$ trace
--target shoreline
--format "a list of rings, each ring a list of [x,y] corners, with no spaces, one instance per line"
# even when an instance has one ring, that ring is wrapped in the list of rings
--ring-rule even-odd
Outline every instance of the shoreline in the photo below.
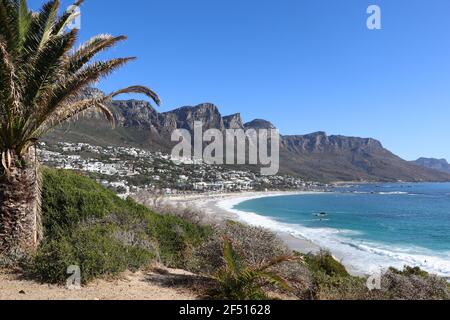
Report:
[[[276,191],[256,192],[248,192],[219,194],[215,193],[170,197],[164,200],[169,204],[177,206],[192,207],[205,214],[206,218],[216,222],[227,220],[236,221],[251,226],[264,228],[276,234],[287,246],[291,250],[306,254],[311,253],[315,254],[323,250],[330,252],[336,260],[343,264],[349,273],[354,276],[364,277],[377,273],[390,267],[401,269],[405,266],[418,266],[431,273],[447,278],[446,274],[437,269],[437,272],[424,268],[419,259],[423,256],[417,255],[406,256],[400,251],[386,251],[390,248],[370,247],[350,244],[348,248],[344,248],[339,240],[333,239],[334,235],[347,230],[323,229],[324,234],[330,236],[322,238],[320,230],[311,229],[298,225],[283,223],[269,217],[250,212],[243,212],[233,208],[240,203],[254,199],[296,195],[323,194],[323,191]],[[440,258],[436,257],[437,261],[436,268],[440,268]],[[427,264],[430,256],[422,258]],[[368,267],[366,261],[371,261]],[[315,230],[311,235],[310,230]]]
[[[227,220],[235,221],[249,225],[267,229],[276,234],[286,245],[289,249],[303,254],[307,254],[311,253],[316,254],[323,250],[330,250],[293,231],[291,232],[275,230],[258,223],[249,223],[248,219],[243,219],[240,214],[232,209],[236,205],[243,202],[254,199],[296,195],[320,194],[324,192],[316,191],[267,191],[265,192],[243,192],[239,193],[209,194],[189,195],[169,197],[164,201],[177,206],[182,205],[186,207],[193,207],[201,211],[209,218],[220,221]],[[344,262],[344,257],[341,253],[335,252],[331,252],[335,258],[343,263],[349,273],[355,276],[364,276],[368,275],[356,269],[350,264]],[[270,219],[254,214],[261,219],[270,220]]]

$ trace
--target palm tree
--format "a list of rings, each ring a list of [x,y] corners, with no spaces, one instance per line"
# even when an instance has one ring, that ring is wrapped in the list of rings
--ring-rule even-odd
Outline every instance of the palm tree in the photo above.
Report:
[[[27,0],[0,0],[0,202],[0,254],[10,253],[14,249],[27,251],[35,249],[43,235],[40,226],[40,186],[35,147],[38,140],[56,126],[89,109],[97,110],[105,115],[113,124],[114,116],[104,104],[117,95],[125,93],[141,93],[147,95],[159,106],[160,101],[156,93],[146,87],[134,86],[116,91],[104,97],[84,98],[81,93],[84,89],[135,58],[120,58],[104,61],[90,62],[97,54],[124,40],[126,36],[97,35],[77,49],[73,49],[77,39],[78,30],[67,28],[77,16],[76,10],[69,10],[58,16],[60,0],[51,0],[44,4],[39,12],[33,12],[28,9]],[[77,0],[73,6],[79,6],[85,1]]]
[[[224,266],[219,270],[214,278],[218,284],[218,288],[212,291],[212,296],[217,299],[238,300],[265,300],[269,298],[262,288],[263,284],[270,284],[286,290],[291,291],[289,284],[284,278],[269,270],[285,262],[300,261],[300,258],[292,256],[283,256],[277,257],[266,263],[262,263],[257,266],[250,266],[246,264],[243,257],[234,249],[230,239],[224,239],[223,254]]]

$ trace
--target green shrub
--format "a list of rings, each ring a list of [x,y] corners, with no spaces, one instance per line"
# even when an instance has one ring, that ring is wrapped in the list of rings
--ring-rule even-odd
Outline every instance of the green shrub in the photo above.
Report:
[[[73,233],[71,237],[64,237],[57,239],[46,240],[41,246],[34,260],[32,271],[41,281],[53,283],[63,283],[68,276],[66,272],[68,266],[73,265],[79,266],[81,270],[82,282],[86,283],[96,278],[107,275],[115,275],[124,271],[129,270],[135,271],[144,265],[149,263],[155,256],[152,252],[136,247],[126,246],[115,239],[111,238],[111,233],[108,228],[100,227],[81,229]]]
[[[389,271],[393,273],[398,275],[409,276],[419,276],[425,278],[429,277],[429,273],[420,269],[419,267],[415,267],[405,266],[403,270],[403,271],[398,270],[394,268],[390,268]]]
[[[64,170],[54,170],[43,168],[43,175],[44,181],[42,195],[43,226],[47,235],[52,235],[56,232],[66,232],[72,230],[81,222],[87,219],[98,218],[103,218],[109,213],[117,209],[119,204],[119,199],[110,191],[102,187],[92,180],[76,173]]]
[[[160,250],[160,259],[167,265],[173,267],[184,267],[191,256],[194,249],[202,244],[212,233],[212,229],[209,227],[205,227],[193,224],[173,216],[167,216],[153,215],[149,220],[148,225],[149,233],[154,236],[159,244]]]
[[[345,268],[340,262],[336,261],[332,255],[328,252],[323,251],[316,255],[311,254],[305,255],[305,260],[308,265],[313,272],[322,272],[329,276],[346,277],[350,276]]]
[[[67,239],[62,238],[60,239],[55,239],[45,240],[40,247],[29,270],[38,280],[51,283],[62,283],[66,280],[68,276],[66,273],[68,266],[73,265],[78,265],[79,261],[77,260],[74,248],[70,241]]]
[[[366,279],[352,276],[331,276],[322,271],[314,272],[314,277],[315,283],[313,291],[313,298],[317,300],[364,300],[368,299],[370,293],[366,285]]]
[[[362,300],[367,299],[369,292],[366,285],[366,279],[358,277],[351,276],[343,265],[339,262],[327,251],[321,251],[320,253],[316,254],[301,255],[311,273],[313,280],[310,291],[313,299],[322,300]]]
[[[288,255],[290,252],[284,243],[280,240],[276,234],[268,230],[256,227],[247,226],[237,222],[227,221],[215,228],[215,233],[210,239],[195,250],[193,264],[190,271],[199,272],[206,274],[214,274],[218,269],[224,265],[224,261],[219,253],[223,250],[223,238],[233,239],[233,244],[243,252],[245,252],[244,259],[248,265],[254,265],[261,264],[270,260],[277,256]]]
[[[28,268],[33,275],[42,281],[53,283],[62,283],[67,279],[66,268],[71,265],[78,265],[81,269],[83,284],[104,275],[114,275],[127,270],[137,270],[146,265],[153,259],[159,259],[170,267],[184,267],[193,249],[201,244],[211,233],[211,228],[195,225],[182,219],[167,215],[163,216],[154,213],[130,199],[123,200],[94,181],[81,175],[69,171],[44,168],[43,173],[44,178],[43,195],[43,222],[45,238]]]
[[[381,290],[375,290],[371,292],[371,298],[374,299],[405,300],[450,300],[450,292],[447,281],[446,279],[431,275],[417,268],[410,268],[406,267],[402,272],[392,268],[382,275]]]

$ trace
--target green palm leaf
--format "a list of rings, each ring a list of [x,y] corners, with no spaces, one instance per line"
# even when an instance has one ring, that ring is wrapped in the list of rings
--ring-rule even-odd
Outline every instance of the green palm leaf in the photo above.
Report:
[[[283,289],[287,291],[292,291],[287,280],[276,273],[269,270],[284,262],[295,261],[299,261],[298,257],[288,256],[276,257],[269,262],[261,266],[250,266],[246,265],[243,258],[237,253],[229,239],[225,239],[223,247],[223,257],[225,264],[214,278],[216,279],[219,285],[218,291],[212,294],[220,298],[238,300],[268,299],[262,287],[263,284],[269,284]]]

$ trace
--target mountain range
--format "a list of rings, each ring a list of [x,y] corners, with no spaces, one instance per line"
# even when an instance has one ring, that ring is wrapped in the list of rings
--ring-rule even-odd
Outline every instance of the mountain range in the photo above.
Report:
[[[369,138],[348,137],[336,135],[328,136],[324,131],[303,135],[281,135],[280,150],[280,172],[317,181],[360,181],[364,182],[403,181],[417,182],[422,181],[450,181],[450,171],[440,170],[441,166],[435,165],[424,165],[424,161],[410,162],[402,159],[383,147],[379,141]],[[170,152],[173,145],[169,140],[174,129],[186,129],[192,132],[194,121],[202,121],[205,129],[272,129],[276,127],[268,120],[258,119],[245,123],[239,113],[223,117],[218,109],[213,103],[205,103],[195,106],[188,106],[162,113],[154,109],[148,102],[137,100],[112,100],[107,105],[114,114],[116,125],[114,129],[96,113],[87,113],[82,118],[58,128],[44,139],[48,142],[62,141],[73,142],[82,142],[98,145],[121,145],[132,146],[155,151]],[[99,95],[103,93],[95,89],[91,89],[85,92],[86,96]]]
[[[432,169],[447,173],[450,173],[450,165],[447,161],[446,159],[425,158],[420,158],[417,160],[413,162],[418,165],[423,167]]]

